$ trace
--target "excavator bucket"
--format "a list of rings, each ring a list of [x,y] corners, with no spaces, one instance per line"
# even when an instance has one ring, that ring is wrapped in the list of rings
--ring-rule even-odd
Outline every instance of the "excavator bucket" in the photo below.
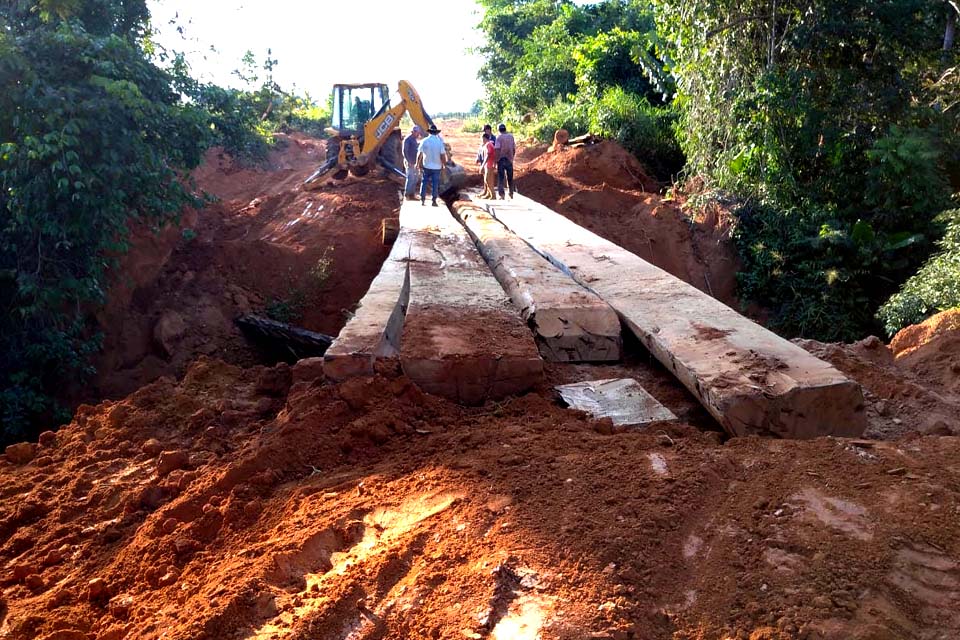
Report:
[[[463,167],[453,163],[448,163],[444,171],[441,175],[440,194],[444,197],[451,195],[458,191],[465,185],[467,176]]]

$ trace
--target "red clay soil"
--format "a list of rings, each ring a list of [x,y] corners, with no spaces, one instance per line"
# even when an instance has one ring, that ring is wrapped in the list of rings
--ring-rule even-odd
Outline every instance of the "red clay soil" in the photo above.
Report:
[[[723,438],[701,407],[663,369],[635,350],[619,365],[546,365],[546,384],[523,396],[468,409],[425,394],[396,371],[336,384],[324,380],[317,359],[270,368],[247,365],[251,355],[229,320],[289,291],[333,244],[333,276],[309,293],[305,325],[333,334],[383,260],[376,225],[395,206],[396,186],[369,179],[305,194],[296,188],[323,145],[296,137],[265,171],[240,170],[214,155],[197,179],[223,200],[187,223],[197,237],[170,232],[130,259],[132,285],[115,291],[105,319],[113,364],[99,384],[116,392],[147,377],[187,369],[180,382],[164,376],[120,400],[80,406],[71,424],[0,454],[0,637],[15,640],[375,639],[846,640],[943,640],[960,637],[960,438],[960,410],[948,384],[934,385],[938,367],[955,364],[956,326],[941,319],[896,339],[894,351],[874,337],[851,346],[800,342],[864,384],[873,439],[795,441]],[[642,248],[695,280],[707,272],[716,293],[722,261],[705,247],[722,236],[720,222],[689,223],[675,207],[633,186],[609,186],[526,166],[520,190],[577,217]],[[550,384],[616,376],[634,376],[681,419],[679,423],[635,432],[559,407]],[[669,243],[683,252],[683,228],[702,253],[671,255]]]
[[[729,238],[731,219],[728,213],[717,209],[704,217],[692,217],[675,203],[657,194],[659,187],[635,158],[614,142],[605,141],[595,145],[576,148],[561,147],[553,152],[545,152],[526,163],[518,163],[518,190],[603,237],[614,242],[731,306],[736,307],[736,274],[740,264]]]
[[[872,336],[853,344],[826,344],[811,340],[794,340],[801,346],[818,357],[829,362],[863,386],[869,426],[864,436],[874,438],[895,438],[914,432],[934,434],[960,434],[960,396],[947,385],[937,384],[936,375],[940,366],[947,370],[945,376],[950,375],[951,367],[958,362],[957,351],[942,353],[938,351],[923,352],[922,348],[914,351],[912,356],[895,358],[893,350],[876,337]],[[934,339],[930,345],[944,345]]]
[[[198,355],[209,355],[242,365],[254,364],[258,357],[232,322],[241,313],[262,311],[272,304],[290,310],[300,304],[303,313],[290,320],[308,329],[335,335],[368,287],[388,252],[379,235],[382,218],[396,216],[399,204],[396,184],[372,174],[362,181],[351,179],[316,192],[302,191],[300,184],[324,156],[324,142],[297,135],[283,138],[264,169],[238,168],[226,155],[212,151],[194,175],[198,188],[218,198],[218,202],[184,216],[181,227],[156,235],[145,230],[135,235],[131,252],[124,259],[99,323],[105,336],[103,352],[96,363],[98,378],[79,393],[80,399],[119,398],[162,375],[180,376]]]
[[[960,523],[955,512],[960,484],[956,437],[928,436],[890,442],[825,439],[803,442],[747,438],[728,441],[683,424],[650,432],[619,432],[558,406],[544,391],[470,410],[422,394],[404,378],[365,378],[334,386],[314,379],[315,362],[289,367],[245,369],[201,358],[179,384],[164,377],[122,401],[81,407],[73,424],[43,437],[32,462],[0,462],[1,636],[17,640],[267,638],[453,638],[834,639],[946,639],[960,635]]]
[[[890,345],[899,366],[910,370],[931,387],[949,394],[960,395],[960,309],[952,309],[935,315],[920,324],[905,328],[895,335]]]

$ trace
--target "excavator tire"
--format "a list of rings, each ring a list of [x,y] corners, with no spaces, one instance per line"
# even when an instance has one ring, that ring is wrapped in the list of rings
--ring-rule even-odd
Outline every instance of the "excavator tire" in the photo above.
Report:
[[[399,129],[395,129],[384,142],[380,149],[379,154],[381,161],[396,168],[402,172],[403,170],[402,141],[402,136]]]

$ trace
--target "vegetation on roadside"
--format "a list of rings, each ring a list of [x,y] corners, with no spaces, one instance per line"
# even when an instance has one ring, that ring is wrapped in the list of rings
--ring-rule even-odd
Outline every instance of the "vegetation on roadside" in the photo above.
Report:
[[[530,1],[478,0],[484,12],[480,27],[487,41],[478,51],[486,58],[480,74],[487,91],[484,110],[493,120],[507,120],[523,132],[544,141],[551,140],[555,129],[564,128],[574,135],[590,132],[617,140],[640,159],[661,179],[668,180],[683,167],[683,155],[672,128],[678,114],[672,104],[674,82],[660,53],[652,4],[642,0],[613,0],[580,6],[569,1],[535,0]]]
[[[266,76],[249,75],[247,90],[226,89],[193,81],[182,55],[162,51],[151,41],[146,0],[14,0],[0,5],[0,154],[0,386],[0,443],[24,437],[37,428],[55,425],[69,416],[58,402],[64,389],[81,385],[92,373],[90,359],[101,343],[93,316],[105,300],[110,271],[125,252],[133,227],[156,229],[175,221],[183,207],[203,205],[188,183],[188,171],[198,165],[205,149],[217,143],[250,162],[264,157],[273,132],[287,128],[322,127],[327,114],[310,99],[284,93],[272,80],[273,59],[261,66]],[[260,68],[251,55],[244,63],[247,70]]]
[[[670,178],[685,163],[683,175],[702,179],[706,189],[738,204],[735,240],[742,259],[741,296],[771,309],[774,326],[784,333],[830,340],[853,339],[881,329],[876,312],[907,281],[905,288],[879,311],[887,332],[957,302],[940,283],[960,274],[956,244],[948,234],[929,263],[949,217],[940,214],[955,207],[950,179],[960,168],[959,81],[950,35],[957,18],[957,6],[937,0],[833,0],[815,5],[795,1],[609,0],[581,6],[567,0],[477,0],[483,8],[485,106],[489,115],[501,114],[543,140],[562,127],[576,134],[586,130],[618,140],[662,178]]]
[[[252,51],[247,51],[241,61],[240,68],[232,72],[244,86],[240,88],[226,88],[193,80],[182,54],[172,53],[172,68],[176,88],[207,114],[215,144],[223,147],[229,154],[242,163],[255,164],[264,161],[275,140],[274,133],[296,130],[319,137],[325,135],[324,130],[330,123],[330,111],[327,106],[319,104],[307,94],[302,96],[284,90],[275,82],[273,71],[278,62],[268,49],[263,62],[259,62]]]

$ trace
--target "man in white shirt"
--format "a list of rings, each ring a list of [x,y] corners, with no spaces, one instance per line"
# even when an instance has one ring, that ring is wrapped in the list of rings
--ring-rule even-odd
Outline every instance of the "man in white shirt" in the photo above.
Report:
[[[425,206],[425,201],[428,181],[431,185],[432,193],[432,205],[436,207],[439,194],[439,188],[441,172],[447,161],[444,142],[439,137],[440,130],[432,123],[428,130],[428,135],[420,144],[418,150],[417,165],[421,170],[423,174],[420,192],[421,204]]]

